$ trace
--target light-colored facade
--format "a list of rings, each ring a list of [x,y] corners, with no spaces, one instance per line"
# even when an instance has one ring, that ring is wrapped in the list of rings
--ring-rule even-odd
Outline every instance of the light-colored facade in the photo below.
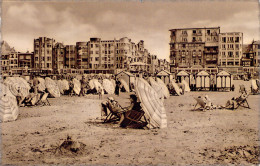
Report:
[[[220,33],[219,38],[219,63],[218,63],[220,67],[239,67],[240,65],[241,60],[242,56],[243,35],[243,33],[239,32],[228,32],[226,33]]]
[[[193,28],[175,29],[171,29],[170,42],[170,62],[171,72],[174,72],[174,68],[190,68],[194,66],[210,67],[212,68],[217,67],[218,49],[218,42],[220,30],[220,27],[210,27],[206,28]]]
[[[53,66],[52,62],[53,48],[55,44],[55,40],[50,38],[44,37],[39,37],[38,39],[34,39],[34,68],[37,69],[43,69],[52,70]]]

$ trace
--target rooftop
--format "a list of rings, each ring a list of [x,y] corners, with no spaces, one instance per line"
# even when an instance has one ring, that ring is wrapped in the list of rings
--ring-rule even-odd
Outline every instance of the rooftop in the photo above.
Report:
[[[171,29],[168,31],[179,30],[185,30],[198,29],[218,29],[221,27],[202,27],[204,28],[201,27],[199,28],[183,28]]]

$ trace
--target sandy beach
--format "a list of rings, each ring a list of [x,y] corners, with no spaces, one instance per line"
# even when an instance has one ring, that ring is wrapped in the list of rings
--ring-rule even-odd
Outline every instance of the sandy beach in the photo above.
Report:
[[[107,123],[105,124],[101,123],[100,101],[97,96],[77,97],[63,96],[59,98],[49,98],[51,106],[21,107],[19,116],[17,120],[12,122],[2,123],[2,165],[7,164],[14,165],[53,164],[72,165],[70,164],[93,165],[179,165],[201,164],[205,165],[214,164],[235,164],[250,165],[258,163],[259,149],[259,95],[249,95],[248,100],[251,109],[241,107],[236,110],[217,109],[204,111],[192,111],[196,102],[193,97],[207,94],[215,105],[224,105],[228,99],[239,96],[239,85],[244,84],[249,91],[250,82],[239,81],[235,81],[235,92],[209,92],[205,91],[185,93],[183,96],[172,96],[168,99],[165,99],[164,104],[167,115],[168,127],[164,129],[154,129],[150,130],[134,129],[125,129],[121,128],[116,124]],[[81,150],[76,153],[63,151],[59,151],[59,145],[66,139],[68,135],[74,140],[78,141],[84,145]],[[104,95],[103,99],[112,96],[123,106],[129,105],[129,93],[121,93],[120,96],[111,95]]]

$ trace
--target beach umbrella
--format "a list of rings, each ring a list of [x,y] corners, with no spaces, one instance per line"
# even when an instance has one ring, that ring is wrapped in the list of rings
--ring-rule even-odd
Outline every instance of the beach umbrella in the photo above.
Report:
[[[129,86],[124,79],[119,79],[120,82],[123,87],[125,88],[126,92],[130,92]]]
[[[163,99],[164,97],[163,91],[161,85],[159,85],[151,76],[150,78],[149,76],[148,81],[154,90],[157,92],[159,99]]]
[[[103,82],[103,86],[105,91],[109,94],[114,94],[115,90],[115,87],[112,82],[108,79],[104,79]]]
[[[0,86],[0,118],[1,122],[13,121],[16,120],[19,114],[19,111],[17,103],[16,97],[12,94],[7,86],[1,83]]]
[[[60,93],[59,88],[56,82],[50,78],[48,77],[46,77],[45,79],[45,83],[48,93],[49,91],[50,96],[56,98],[56,97],[60,97]]]
[[[146,125],[150,128],[166,128],[167,126],[167,118],[166,113],[162,100],[160,100],[156,91],[151,87],[147,81],[141,78],[136,78],[136,86],[135,88],[137,96],[141,103],[141,106],[145,113],[145,116],[148,122],[148,125]]]
[[[73,86],[74,84],[73,88],[74,92],[78,95],[80,94],[81,88],[81,82],[77,79],[75,78],[71,81],[73,81]]]
[[[69,82],[67,80],[63,79],[64,80],[58,80],[57,83],[58,86],[61,94],[65,94],[63,93],[67,90],[69,90]]]
[[[44,92],[46,88],[45,81],[43,78],[39,77],[36,78],[39,80],[38,90],[41,92]]]
[[[185,86],[185,92],[190,92],[190,88],[188,84],[185,80],[182,80],[182,84],[186,85]]]
[[[8,77],[4,82],[4,83],[9,89],[14,96],[20,96],[27,97],[29,94],[30,86],[27,82],[27,81],[22,78],[18,77]]]
[[[164,82],[159,78],[157,78],[157,82],[162,88],[162,92],[164,96],[165,99],[169,98],[170,94],[168,89]]]

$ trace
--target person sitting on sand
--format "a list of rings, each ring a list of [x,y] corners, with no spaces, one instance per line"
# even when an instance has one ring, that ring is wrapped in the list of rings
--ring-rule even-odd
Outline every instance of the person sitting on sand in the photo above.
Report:
[[[230,100],[228,100],[225,106],[225,108],[230,109],[236,109],[238,107],[238,103],[244,101],[248,96],[247,92],[245,91],[243,92],[242,93],[239,97],[234,97]]]
[[[130,97],[130,103],[131,103],[129,107],[128,106],[128,111],[134,110],[140,112],[141,110],[140,102],[137,101],[137,96],[135,94],[131,94]]]

